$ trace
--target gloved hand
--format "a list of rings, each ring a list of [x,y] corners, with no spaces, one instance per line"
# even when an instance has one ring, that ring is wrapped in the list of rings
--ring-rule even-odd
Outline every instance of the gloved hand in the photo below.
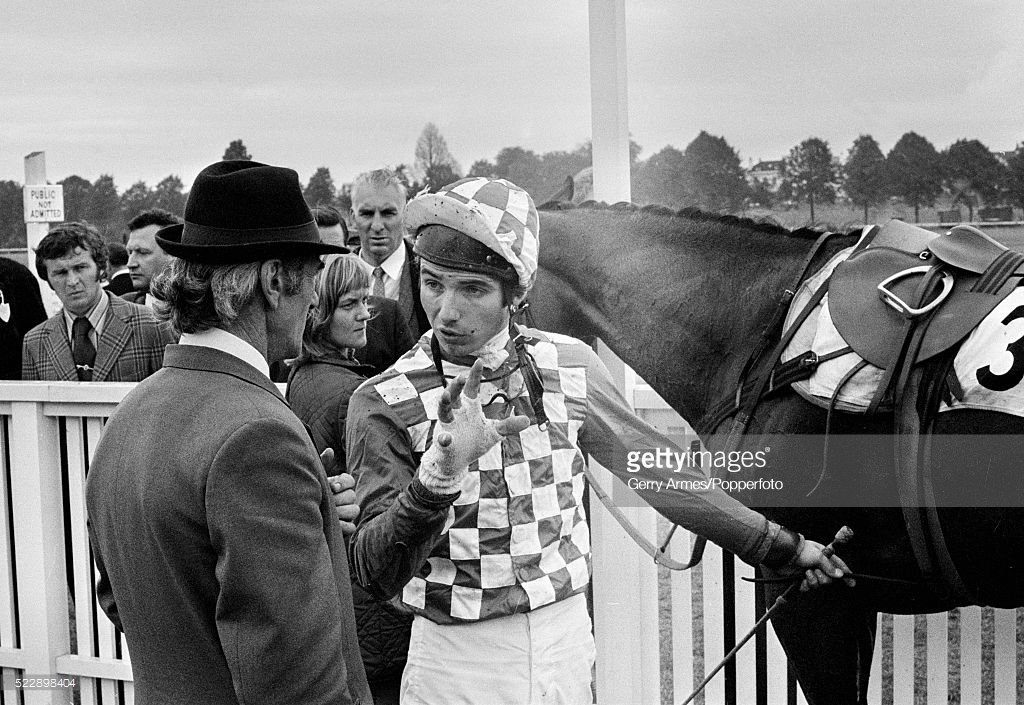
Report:
[[[839,556],[835,555],[833,546],[823,546],[819,543],[804,539],[802,536],[791,564],[794,567],[804,569],[804,576],[800,589],[803,592],[830,584],[833,579],[841,579],[850,587],[854,587],[856,583],[854,578],[850,577],[851,570]]]
[[[438,422],[433,443],[422,456],[418,472],[421,483],[429,490],[438,494],[452,494],[459,491],[470,465],[506,436],[522,431],[530,424],[526,416],[513,416],[498,421],[485,418],[478,397],[483,365],[478,359],[467,373],[459,374],[443,392],[438,405]]]

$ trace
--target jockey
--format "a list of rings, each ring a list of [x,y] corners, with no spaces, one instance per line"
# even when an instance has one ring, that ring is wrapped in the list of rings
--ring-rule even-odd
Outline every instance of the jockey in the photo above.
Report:
[[[595,651],[585,595],[591,572],[590,536],[583,506],[585,452],[626,480],[625,453],[634,448],[674,448],[672,442],[634,414],[595,352],[575,338],[520,327],[510,320],[537,278],[539,218],[531,197],[516,185],[501,179],[467,178],[408,202],[405,216],[420,262],[421,299],[432,329],[385,373],[364,383],[350,399],[347,434],[349,469],[355,475],[362,514],[349,550],[357,581],[382,599],[397,596],[416,615],[402,687],[402,702],[592,703],[591,674]],[[674,522],[708,537],[750,563],[806,569],[804,588],[824,584],[849,572],[842,560],[822,552],[822,546],[769,521],[717,489],[677,491],[670,507],[661,495],[658,510]],[[699,470],[684,468],[675,479],[703,480]]]

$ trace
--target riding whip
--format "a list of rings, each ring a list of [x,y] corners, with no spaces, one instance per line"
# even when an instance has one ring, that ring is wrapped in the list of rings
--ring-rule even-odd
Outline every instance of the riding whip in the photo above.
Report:
[[[687,705],[693,701],[699,693],[701,693],[711,680],[757,632],[777,609],[783,605],[791,594],[800,584],[801,580],[798,579],[778,597],[770,608],[760,617],[752,628],[729,652],[704,679],[681,705]],[[830,544],[822,549],[822,553],[830,557],[835,554],[835,549],[851,540],[853,536],[853,530],[846,526],[842,526]]]

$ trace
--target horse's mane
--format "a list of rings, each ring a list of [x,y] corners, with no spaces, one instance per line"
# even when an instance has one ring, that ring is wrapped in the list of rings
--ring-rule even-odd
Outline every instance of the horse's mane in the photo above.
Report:
[[[816,239],[826,231],[806,226],[794,229],[787,228],[770,219],[760,219],[708,212],[695,207],[687,207],[677,210],[661,205],[640,205],[628,202],[620,202],[613,204],[589,200],[578,204],[566,201],[548,201],[537,207],[541,211],[567,211],[574,210],[599,212],[604,211],[645,214],[668,217],[682,218],[714,225],[720,225],[771,236],[784,236],[802,239]]]

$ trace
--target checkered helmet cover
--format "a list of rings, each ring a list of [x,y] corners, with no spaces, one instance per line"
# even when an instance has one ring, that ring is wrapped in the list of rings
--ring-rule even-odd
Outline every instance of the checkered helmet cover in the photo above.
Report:
[[[524,190],[507,180],[481,177],[468,177],[446,186],[436,193],[423,194],[411,200],[405,209],[405,225],[408,231],[414,234],[425,225],[438,224],[450,227],[475,239],[502,256],[512,265],[522,286],[530,288],[536,277],[539,249],[539,219],[537,210],[530,195]]]

